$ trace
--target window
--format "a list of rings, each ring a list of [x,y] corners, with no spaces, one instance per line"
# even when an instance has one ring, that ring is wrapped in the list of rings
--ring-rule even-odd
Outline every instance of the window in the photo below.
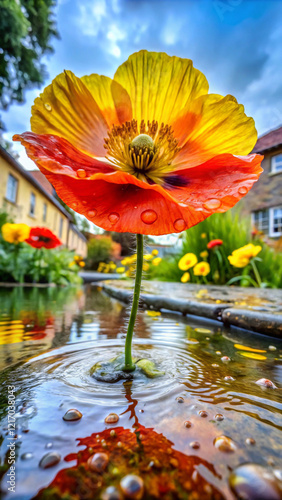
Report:
[[[61,216],[60,221],[59,234],[59,238],[62,238],[63,228],[63,219]]]
[[[269,210],[270,214],[270,228],[269,235],[273,237],[280,236],[282,236],[282,207],[274,207],[276,208],[272,208]]]
[[[278,154],[278,155],[272,157],[271,160],[271,172],[273,173],[282,172],[282,154]]]
[[[18,185],[18,181],[12,174],[8,174],[8,179],[6,191],[6,199],[11,202],[14,203],[16,202]]]
[[[43,203],[43,221],[46,222],[47,214],[47,203]]]
[[[262,210],[254,212],[253,213],[253,221],[252,219],[253,224],[258,231],[263,231],[263,232],[268,234],[269,230],[269,211],[267,210]]]
[[[34,216],[35,214],[35,207],[36,197],[34,193],[32,192],[31,191],[30,202],[30,208],[29,215]]]

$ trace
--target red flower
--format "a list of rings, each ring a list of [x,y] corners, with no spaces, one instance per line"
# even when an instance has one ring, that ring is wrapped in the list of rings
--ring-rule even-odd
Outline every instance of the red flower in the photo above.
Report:
[[[213,239],[215,240],[211,240],[207,245],[207,248],[210,249],[215,248],[213,247],[221,246],[223,243],[224,242],[220,239]]]
[[[51,249],[56,247],[62,245],[62,243],[53,232],[46,228],[38,227],[33,227],[32,229],[31,227],[29,238],[24,241],[35,248],[44,248]]]
[[[253,120],[245,115],[243,107],[230,94],[224,97],[216,94],[208,94],[208,83],[204,75],[194,67],[191,60],[171,57],[163,53],[140,51],[119,67],[113,79],[95,74],[78,78],[70,70],[58,75],[36,100],[32,109],[31,131],[13,137],[24,145],[27,153],[55,188],[57,193],[66,204],[102,228],[111,231],[158,235],[181,232],[202,221],[215,212],[225,212],[236,204],[250,189],[261,173],[262,156],[255,154],[248,155],[256,143],[257,135]]]

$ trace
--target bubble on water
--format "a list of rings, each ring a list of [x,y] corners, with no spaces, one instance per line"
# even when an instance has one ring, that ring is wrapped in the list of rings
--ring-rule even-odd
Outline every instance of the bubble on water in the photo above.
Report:
[[[219,208],[221,205],[221,201],[217,199],[210,199],[205,202],[203,206],[208,210],[213,210]]]
[[[263,466],[256,464],[249,464],[241,465],[234,469],[229,478],[229,484],[231,489],[235,494],[237,498],[248,500],[281,500],[281,490],[277,479],[271,470]]]
[[[194,441],[190,443],[189,446],[193,449],[199,449],[200,447],[200,443],[196,441]]]
[[[276,351],[277,349],[275,346],[271,345],[267,348],[271,351]]]
[[[202,410],[200,412],[199,410],[199,415],[203,418],[207,418],[208,417],[208,413],[206,411]]]
[[[216,421],[223,421],[224,420],[224,416],[221,414],[216,414],[214,418],[215,418]]]
[[[114,225],[115,224],[119,221],[120,217],[120,215],[118,213],[114,212],[109,214],[108,219],[110,222],[110,223]]]
[[[232,439],[226,436],[223,435],[216,438],[215,438],[214,442],[214,446],[219,450],[222,452],[230,453],[234,452],[237,448],[235,444]]]
[[[94,218],[96,216],[97,212],[96,210],[90,210],[89,212],[88,210],[87,216],[90,218]]]
[[[246,438],[245,442],[246,442],[247,445],[255,445],[256,443],[256,441],[252,438]]]
[[[105,423],[108,424],[114,424],[118,422],[119,421],[119,417],[118,415],[114,413],[110,413],[105,419]]]
[[[215,363],[214,362],[211,366],[215,368],[219,367],[219,365]]]
[[[270,380],[265,378],[262,378],[255,382],[256,384],[261,386],[262,387],[266,388],[277,389],[277,388],[274,383]]]
[[[44,106],[47,111],[52,111],[52,108],[50,104],[48,103],[44,103]]]
[[[234,381],[235,380],[232,376],[228,375],[224,377],[224,380],[227,381]]]
[[[41,459],[39,463],[39,466],[44,469],[57,465],[60,462],[61,458],[60,454],[56,452],[52,451],[44,455]]]
[[[177,232],[181,232],[185,230],[187,226],[187,225],[184,219],[177,219],[176,221],[175,219],[173,226],[174,224],[174,227]]]
[[[184,398],[182,397],[177,397],[176,400],[178,403],[184,403]]]
[[[109,459],[108,455],[105,453],[96,453],[88,459],[87,463],[90,469],[96,472],[100,473],[104,471],[108,465]]]
[[[78,169],[76,173],[77,173],[77,177],[81,178],[85,178],[87,175],[86,171],[83,169]]]
[[[121,494],[117,488],[113,486],[109,486],[102,492],[101,496],[101,500],[122,500]]]
[[[126,498],[137,500],[141,499],[143,495],[144,491],[144,483],[142,479],[138,476],[134,474],[130,474],[124,477],[123,477],[120,483],[120,486]]]
[[[186,421],[185,420],[184,425],[186,428],[191,428],[192,426],[192,422],[190,421]]]
[[[222,358],[221,356],[221,361],[225,363],[226,363],[230,361],[230,358],[227,356],[223,356]]]
[[[82,414],[79,410],[75,409],[69,409],[65,414],[63,417],[63,420],[68,421],[76,421],[81,419],[83,415]]]
[[[157,213],[153,210],[146,210],[141,213],[141,219],[143,223],[148,224],[152,224],[156,221],[158,217]]]
[[[34,454],[33,456],[33,453],[29,452],[25,452],[27,453],[23,453],[21,456],[21,459],[24,460],[28,460],[32,458],[33,458]]]
[[[53,447],[53,443],[52,442],[48,442],[47,444],[46,442],[45,448],[48,449],[52,448]]]
[[[240,188],[239,186],[238,193],[242,195],[243,195],[247,194],[248,190],[249,189],[243,186],[241,186]]]
[[[217,356],[218,355],[221,355],[222,354],[221,351],[216,351]]]

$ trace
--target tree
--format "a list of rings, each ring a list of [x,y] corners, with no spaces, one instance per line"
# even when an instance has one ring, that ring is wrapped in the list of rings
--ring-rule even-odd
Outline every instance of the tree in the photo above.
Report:
[[[44,54],[54,51],[48,43],[52,37],[58,37],[53,18],[53,14],[52,10],[55,4],[53,0],[0,0],[0,108],[5,109],[15,101],[20,102],[24,102],[24,91],[35,86],[42,84],[47,75],[45,66],[41,63],[41,59]],[[4,124],[0,122],[0,129]]]

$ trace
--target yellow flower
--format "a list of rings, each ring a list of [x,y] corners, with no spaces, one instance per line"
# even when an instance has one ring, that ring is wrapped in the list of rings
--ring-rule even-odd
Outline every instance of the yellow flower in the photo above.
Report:
[[[152,264],[155,266],[158,266],[162,260],[162,258],[158,257],[157,257],[152,260]]]
[[[207,237],[207,234],[206,233],[202,233],[201,236],[202,240],[203,239]]]
[[[242,268],[248,265],[251,259],[252,258],[256,256],[262,249],[263,248],[259,245],[254,245],[251,243],[249,244],[244,246],[238,249],[234,250],[230,256],[228,256],[228,259],[231,265],[235,267]]]
[[[201,252],[200,255],[202,258],[207,258],[209,254],[207,250],[205,250]]]
[[[155,256],[157,256],[159,253],[157,249],[153,249],[152,251],[152,255]]]
[[[143,271],[148,271],[150,268],[150,266],[146,261],[143,265]]]
[[[117,267],[116,270],[116,272],[122,274],[120,273],[124,273],[125,269],[125,267]]]
[[[145,254],[144,257],[145,260],[151,260],[153,257],[153,255],[151,254]]]
[[[181,282],[184,283],[188,282],[190,279],[190,274],[189,272],[185,272],[182,276],[181,278]]]
[[[80,262],[78,263],[80,267],[85,267],[85,262],[81,260],[82,261],[78,261]]]
[[[17,244],[26,240],[29,236],[30,232],[30,228],[28,225],[24,224],[19,224],[5,223],[2,227],[2,235],[5,241],[12,243]]]
[[[125,257],[122,261],[121,259],[121,263],[123,266],[127,266],[130,262],[130,258],[129,257]]]
[[[160,311],[146,310],[146,314],[151,317],[154,317],[161,316],[161,312]]]
[[[179,261],[178,266],[181,270],[185,271],[194,266],[198,261],[198,260],[195,254],[191,253],[186,253]]]
[[[206,276],[209,274],[210,270],[210,266],[207,262],[203,261],[195,265],[194,269],[193,267],[194,275],[197,276]]]

